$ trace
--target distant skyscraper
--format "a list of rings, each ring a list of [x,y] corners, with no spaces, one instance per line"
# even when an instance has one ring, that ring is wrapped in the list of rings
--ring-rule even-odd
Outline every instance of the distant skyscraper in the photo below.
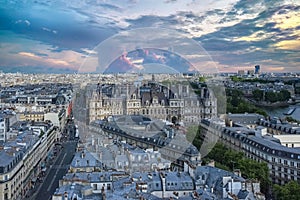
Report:
[[[253,70],[248,70],[247,73],[247,75],[253,75],[255,71]]]
[[[238,70],[238,72],[237,72],[239,76],[244,76],[245,74],[245,70]]]
[[[256,65],[255,68],[255,74],[260,74],[260,65]]]

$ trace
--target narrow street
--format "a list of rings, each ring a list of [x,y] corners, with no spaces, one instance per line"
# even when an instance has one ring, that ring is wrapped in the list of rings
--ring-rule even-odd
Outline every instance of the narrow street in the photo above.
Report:
[[[61,146],[59,151],[53,161],[54,161],[49,167],[46,172],[43,182],[37,185],[35,190],[34,190],[32,195],[28,198],[26,199],[31,200],[46,200],[51,199],[52,196],[56,189],[59,185],[59,180],[66,174],[70,164],[73,158],[76,151],[77,142],[74,137],[75,131],[74,127],[74,123],[72,121],[67,124],[66,125],[65,129],[61,138]]]
[[[75,141],[68,141],[64,143],[63,144],[63,148],[60,154],[53,165],[50,167],[49,172],[46,176],[43,182],[43,183],[39,189],[36,193],[34,199],[39,200],[46,199],[44,200],[51,199],[52,194],[56,191],[55,190],[59,184],[59,180],[65,175],[73,158],[74,155],[77,142]]]

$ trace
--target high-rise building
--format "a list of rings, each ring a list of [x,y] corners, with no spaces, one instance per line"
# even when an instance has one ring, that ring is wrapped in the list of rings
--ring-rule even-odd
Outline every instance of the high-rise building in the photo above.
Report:
[[[255,68],[255,74],[260,74],[260,65],[256,65]]]
[[[238,70],[237,74],[239,75],[237,76],[244,76],[246,74],[245,71],[246,70]]]

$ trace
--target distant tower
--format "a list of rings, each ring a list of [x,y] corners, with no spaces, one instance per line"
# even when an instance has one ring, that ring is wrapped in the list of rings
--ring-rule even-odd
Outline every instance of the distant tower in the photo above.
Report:
[[[255,74],[260,74],[260,65],[256,65],[255,68]]]
[[[156,75],[152,74],[152,82],[155,82],[155,76]]]

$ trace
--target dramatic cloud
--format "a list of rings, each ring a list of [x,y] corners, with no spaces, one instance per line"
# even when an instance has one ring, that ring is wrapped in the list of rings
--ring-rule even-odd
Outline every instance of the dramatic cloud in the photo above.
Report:
[[[182,34],[182,37],[192,38],[211,56],[211,60],[202,60],[200,66],[210,67],[214,62],[219,71],[234,71],[240,68],[250,68],[259,63],[264,71],[299,71],[300,62],[299,58],[300,40],[300,2],[291,0],[276,0],[272,1],[258,0],[245,1],[241,0],[226,0],[221,1],[209,0],[200,1],[190,0],[179,1],[175,0],[156,1],[150,0],[83,0],[61,1],[45,1],[41,0],[29,1],[22,1],[13,0],[0,3],[0,45],[1,49],[0,60],[0,65],[11,69],[22,66],[47,67],[52,71],[59,68],[72,70],[85,68],[85,71],[93,71],[99,66],[99,49],[95,49],[99,43],[104,42],[117,33],[148,27],[164,28],[176,31]],[[119,58],[126,49],[115,50],[112,46],[104,49],[114,54],[114,58]],[[196,59],[202,56],[194,52],[187,53],[186,47],[182,44],[182,51],[186,57]],[[168,35],[159,35],[164,38]]]
[[[33,40],[20,37],[16,34],[9,32],[0,32],[0,36],[1,50],[0,59],[1,61],[0,66],[7,66],[7,68],[16,66],[21,67],[47,67],[51,70],[55,68],[58,73],[62,69],[69,69],[72,71],[77,70],[80,66],[84,59],[88,54],[86,53],[80,53],[75,51],[69,50],[58,49],[50,45],[43,44],[38,41]],[[2,37],[6,35],[8,37]]]

